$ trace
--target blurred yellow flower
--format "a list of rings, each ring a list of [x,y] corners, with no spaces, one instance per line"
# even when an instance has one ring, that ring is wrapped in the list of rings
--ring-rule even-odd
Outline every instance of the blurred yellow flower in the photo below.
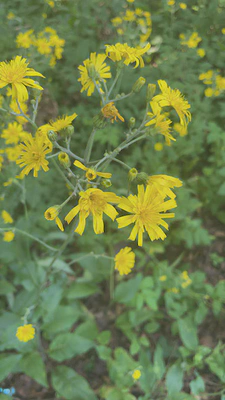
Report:
[[[15,18],[15,14],[13,12],[9,12],[7,15],[7,19],[10,20],[14,19]]]
[[[33,339],[35,335],[35,329],[32,324],[28,324],[21,326],[17,328],[16,336],[20,341],[24,342],[28,342],[28,341]]]
[[[141,371],[138,369],[134,370],[134,371],[132,375],[133,379],[136,380],[140,379],[141,375]]]
[[[34,37],[33,32],[35,32],[31,29],[23,33],[19,33],[16,38],[16,41],[17,47],[22,48],[30,48],[30,47],[33,43],[35,38]]]
[[[165,116],[165,114],[161,114],[161,108],[158,102],[154,101],[154,97],[152,101],[150,103],[152,111],[153,112],[148,112],[147,114],[151,119],[150,121],[145,124],[145,126],[149,126],[154,125],[154,127],[158,133],[162,134],[165,138],[167,145],[171,146],[171,140],[176,142],[176,139],[170,133],[171,129],[170,124],[171,126],[172,121]]]
[[[179,123],[174,123],[173,128],[181,137],[187,135],[188,131],[187,130],[187,125],[182,125]]]
[[[91,96],[95,89],[95,85],[94,81],[98,84],[103,80],[111,78],[111,75],[110,68],[105,62],[105,60],[107,56],[104,54],[100,54],[96,55],[96,53],[91,53],[90,58],[85,60],[83,63],[85,65],[80,65],[78,68],[80,72],[80,78],[77,80],[81,82],[82,87],[81,92],[87,90],[87,96]]]
[[[214,90],[212,88],[209,88],[205,89],[204,93],[206,97],[212,97],[214,94]]]
[[[162,151],[163,149],[163,144],[159,142],[158,142],[154,144],[154,147],[155,151]]]
[[[1,137],[4,139],[6,144],[17,144],[21,141],[28,137],[29,137],[29,133],[23,130],[23,129],[22,125],[16,122],[12,122],[14,123],[9,123],[6,129],[3,129],[2,132]]]
[[[175,0],[167,0],[167,4],[170,6],[173,6],[175,4]]]
[[[193,32],[189,38],[186,38],[185,35],[181,34],[180,37],[182,39],[181,44],[188,46],[190,48],[196,48],[199,42],[202,40],[200,36],[199,37],[197,32]]]
[[[4,232],[3,236],[3,240],[6,242],[10,242],[14,239],[15,235],[13,231],[6,231],[8,232]]]
[[[184,9],[188,8],[187,7],[186,3],[179,3],[180,8],[184,10]]]
[[[204,49],[200,48],[198,50],[197,48],[197,53],[202,59],[205,55],[206,54]]]
[[[163,275],[159,277],[159,280],[163,282],[167,280],[167,276],[165,275]]]
[[[134,267],[135,261],[135,254],[130,247],[124,247],[126,248],[121,249],[116,255],[114,259],[115,263],[115,269],[118,270],[120,275],[126,275],[130,273],[132,268]]]
[[[221,28],[223,29],[221,30],[222,34],[224,34],[225,36],[225,28]]]
[[[9,223],[9,224],[13,223],[13,219],[9,213],[5,210],[3,210],[1,214],[1,215],[3,219],[5,224]]]

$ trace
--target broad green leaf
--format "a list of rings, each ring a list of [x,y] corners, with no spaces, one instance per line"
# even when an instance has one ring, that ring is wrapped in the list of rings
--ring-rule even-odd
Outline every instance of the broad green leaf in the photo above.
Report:
[[[163,376],[165,372],[165,364],[163,354],[163,350],[161,346],[162,345],[157,344],[156,349],[154,355],[154,371],[158,379],[161,379]]]
[[[178,364],[173,364],[169,369],[166,375],[166,386],[169,396],[173,395],[177,393],[182,389],[183,385],[183,371],[180,365]]]
[[[24,373],[32,378],[42,385],[46,387],[48,387],[46,375],[45,365],[39,353],[38,352],[34,352],[24,355],[23,357],[20,361],[19,367]]]
[[[212,372],[219,377],[222,382],[225,383],[225,346],[223,346],[219,343],[217,346],[210,355],[210,356],[205,359],[205,360],[209,367]]]
[[[133,299],[138,290],[142,279],[142,275],[141,274],[137,274],[136,277],[125,282],[120,282],[122,283],[118,284],[115,290],[114,300],[117,302],[122,303],[126,303]]]
[[[71,327],[79,318],[81,314],[81,311],[79,307],[75,304],[68,306],[63,306],[59,305],[55,311],[53,313],[50,320],[44,324],[42,326],[43,331],[50,335],[58,333],[62,331],[68,331]]]
[[[15,367],[16,367],[22,356],[19,354],[1,354],[0,357],[0,382],[4,380],[9,374],[10,373],[12,373]]]
[[[0,295],[5,295],[9,293],[12,293],[15,289],[13,285],[5,280],[1,280],[0,283]]]
[[[196,396],[200,394],[200,393],[205,391],[205,386],[204,381],[200,375],[198,375],[196,379],[191,381],[190,384],[191,391],[195,396],[196,394]]]
[[[92,283],[87,283],[77,282],[73,282],[69,287],[66,292],[66,295],[68,299],[77,299],[84,298],[90,296],[95,293],[99,292],[99,288],[95,285]]]
[[[197,329],[193,322],[194,321],[190,318],[189,317],[182,319],[178,320],[178,325],[180,336],[184,345],[189,349],[191,350],[195,350],[198,345],[198,342]]]
[[[54,359],[60,362],[73,357],[77,355],[82,354],[86,352],[91,348],[94,346],[94,342],[88,339],[84,338],[80,336],[75,333],[65,333],[58,335],[51,343],[49,349],[49,356]]]

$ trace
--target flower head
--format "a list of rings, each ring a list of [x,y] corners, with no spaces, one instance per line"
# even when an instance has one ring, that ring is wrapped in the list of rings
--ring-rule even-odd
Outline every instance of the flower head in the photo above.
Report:
[[[35,329],[32,324],[27,324],[22,326],[21,326],[17,328],[16,336],[20,341],[25,342],[26,342],[33,339],[35,335]]]
[[[79,234],[82,235],[84,231],[87,217],[92,213],[93,219],[93,229],[96,234],[100,234],[104,232],[103,213],[109,216],[113,221],[118,213],[110,203],[118,203],[121,199],[113,193],[109,192],[104,192],[99,189],[91,188],[84,191],[79,192],[80,197],[78,205],[73,208],[67,215],[65,218],[66,222],[69,224],[79,212],[79,223],[75,231]]]
[[[21,168],[25,167],[22,172],[23,175],[28,175],[33,168],[33,176],[36,177],[38,176],[38,171],[42,168],[45,172],[49,170],[48,166],[48,162],[45,158],[46,154],[47,154],[51,151],[45,142],[44,137],[35,136],[34,138],[30,133],[29,137],[24,140],[24,142],[19,145],[20,152],[19,155],[19,159],[17,159],[16,163],[19,164]]]
[[[9,62],[0,62],[0,89],[10,84],[12,85],[12,98],[22,102],[28,100],[28,92],[26,86],[30,87],[35,88],[39,90],[43,90],[43,88],[32,79],[27,78],[33,76],[45,77],[40,73],[33,69],[28,67],[29,64],[26,59],[16,55],[15,59],[14,59]]]
[[[15,235],[13,231],[6,231],[8,232],[4,232],[3,236],[3,240],[6,242],[10,242],[14,239]]]
[[[94,80],[98,84],[99,84],[101,80],[105,81],[105,79],[111,78],[110,67],[105,63],[106,55],[104,54],[100,54],[96,55],[96,53],[91,53],[90,58],[85,60],[82,66],[81,64],[78,68],[80,72],[80,78],[77,80],[81,82],[82,87],[81,92],[87,90],[87,96],[91,96],[95,89],[95,85]]]
[[[135,255],[131,248],[130,247],[126,247],[122,249],[116,254],[116,255],[114,259],[115,263],[115,269],[119,271],[120,275],[126,275],[130,273],[132,268],[134,267],[135,261]]]
[[[148,181],[148,185],[153,185],[158,192],[159,192],[162,197],[162,198],[169,197],[173,200],[176,196],[171,189],[172,188],[176,187],[180,187],[182,186],[182,182],[177,178],[171,177],[173,176],[161,175],[152,175],[154,176],[150,176]]]
[[[139,369],[135,369],[133,372],[132,376],[134,380],[138,380],[141,376],[141,371]]]
[[[28,137],[29,134],[25,131],[23,129],[22,125],[21,125],[16,122],[12,122],[14,123],[9,123],[6,129],[3,129],[1,136],[1,137],[5,139],[5,143],[8,144],[17,144],[21,141]]]
[[[117,121],[117,117],[123,122],[124,122],[124,118],[119,114],[119,112],[115,106],[114,107],[114,102],[108,102],[101,110],[101,111],[103,115],[106,119],[110,119],[111,123],[114,123],[112,122]]]
[[[160,239],[164,240],[166,236],[160,225],[167,229],[168,229],[168,224],[162,219],[166,218],[170,218],[174,217],[174,213],[166,213],[165,211],[169,210],[177,206],[174,198],[165,202],[163,198],[153,186],[147,186],[145,192],[144,185],[138,185],[138,195],[129,195],[128,198],[122,197],[121,201],[119,202],[118,207],[130,213],[131,215],[124,216],[117,218],[118,226],[119,229],[134,223],[134,226],[131,232],[129,239],[134,241],[138,235],[138,246],[142,246],[143,242],[143,234],[146,230],[151,241]]]
[[[46,219],[51,221],[54,220],[58,227],[61,231],[64,231],[64,228],[62,223],[58,215],[61,209],[61,207],[57,205],[50,207],[45,211],[44,216]]]
[[[13,223],[13,219],[9,213],[5,210],[3,210],[1,214],[1,215],[3,219],[5,224],[9,223],[9,224]]]
[[[144,62],[142,56],[142,55],[148,51],[150,47],[150,46],[149,42],[144,48],[139,48],[131,47],[126,43],[124,44],[118,43],[115,45],[106,45],[106,53],[107,55],[112,61],[117,62],[122,60],[125,65],[128,65],[135,62],[135,68],[137,68],[140,64],[140,67],[144,67]]]
[[[16,41],[17,47],[22,48],[29,48],[33,43],[34,39],[33,32],[35,32],[31,29],[32,30],[29,30],[24,33],[19,33],[16,38]]]
[[[110,173],[98,172],[94,169],[85,167],[82,163],[76,160],[74,163],[75,166],[85,171],[86,171],[86,178],[90,181],[94,180],[97,176],[108,179],[111,178],[112,174]]]
[[[152,110],[152,112],[148,112],[147,115],[152,119],[148,122],[147,122],[145,126],[149,126],[154,125],[154,127],[156,131],[164,136],[166,141],[167,145],[171,146],[171,140],[176,142],[176,139],[172,136],[171,131],[171,127],[169,126],[173,123],[172,122],[169,118],[166,117],[166,115],[161,113],[161,108],[157,102],[155,101],[151,101],[150,103]]]
[[[68,116],[66,115],[58,118],[54,121],[51,120],[48,124],[43,125],[39,127],[38,132],[40,132],[46,135],[47,135],[48,131],[52,130],[52,131],[60,133],[58,132],[60,132],[72,125],[73,120],[77,117],[77,114],[75,113],[71,114],[73,115]]]

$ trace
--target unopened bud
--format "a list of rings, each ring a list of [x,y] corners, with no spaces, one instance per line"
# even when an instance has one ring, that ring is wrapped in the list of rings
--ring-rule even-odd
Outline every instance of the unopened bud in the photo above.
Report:
[[[49,140],[52,142],[56,141],[58,136],[57,133],[52,130],[49,130],[47,134]]]
[[[132,128],[136,125],[135,124],[136,121],[134,117],[132,117],[129,119],[129,123],[128,124],[130,128]]]
[[[70,125],[66,128],[65,129],[67,132],[67,136],[72,136],[74,132],[74,127],[71,125]]]
[[[63,167],[67,169],[68,168],[69,168],[71,164],[68,154],[64,152],[60,152],[58,156],[58,159],[60,163]]]
[[[152,100],[152,96],[153,97],[156,90],[156,85],[154,84],[148,84],[146,98],[147,103]]]
[[[111,186],[112,186],[111,180],[109,179],[101,179],[101,182],[100,182],[103,187],[108,188]]]
[[[142,77],[139,77],[137,81],[134,84],[132,88],[132,92],[135,93],[141,92],[140,91],[141,89],[144,85],[146,81],[146,79]]]
[[[129,170],[128,175],[128,180],[132,182],[137,176],[138,172],[136,168],[133,168]]]
[[[149,180],[149,176],[144,172],[139,172],[141,173],[138,173],[136,178],[135,183],[140,184],[147,184],[148,180]]]

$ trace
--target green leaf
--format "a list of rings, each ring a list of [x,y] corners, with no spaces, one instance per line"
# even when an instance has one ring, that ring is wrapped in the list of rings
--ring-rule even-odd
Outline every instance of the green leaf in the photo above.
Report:
[[[222,382],[225,383],[225,346],[223,346],[219,343],[217,346],[210,355],[210,356],[205,359],[207,360],[205,360],[209,367],[212,372],[219,377]]]
[[[183,343],[187,348],[191,350],[195,350],[198,345],[197,328],[195,327],[193,322],[191,318],[189,317],[186,318],[178,320],[178,323],[179,333]]]
[[[12,293],[15,289],[13,285],[5,280],[1,280],[0,283],[0,295],[5,295],[9,293]]]
[[[88,339],[84,338],[80,336],[75,333],[65,333],[58,335],[51,343],[49,349],[49,353],[50,357],[60,362],[73,357],[77,355],[82,354],[86,352],[91,348],[94,346],[94,342]]]
[[[160,344],[157,344],[157,346],[154,355],[154,372],[159,380],[160,379],[161,379],[165,372],[165,366],[163,354],[163,350]]]
[[[22,356],[19,354],[1,354],[0,357],[0,382],[4,380],[9,374],[9,373],[13,372],[14,368],[16,367]],[[16,341],[16,338],[15,339]]]
[[[102,345],[107,345],[109,342],[111,338],[111,332],[108,330],[104,330],[106,331],[102,331],[97,337],[98,342]]]
[[[75,334],[80,336],[80,337],[92,340],[95,340],[98,334],[98,328],[94,319],[90,319],[85,322],[79,325],[76,330],[75,333]]]
[[[21,360],[19,365],[21,369],[25,374],[29,376],[35,380],[43,386],[48,387],[46,375],[45,365],[39,353],[38,352],[35,352],[24,355],[24,356]]]
[[[5,394],[0,394],[0,400],[12,400],[12,398],[9,394],[9,396]]]
[[[176,393],[180,392],[183,386],[183,371],[180,365],[178,364],[173,364],[169,369],[166,375],[166,386],[169,396],[173,395]]]
[[[114,300],[121,303],[126,303],[133,299],[136,294],[138,290],[142,279],[142,275],[141,274],[137,274],[135,278],[129,280],[129,281],[118,284],[115,290]]]
[[[204,381],[201,376],[196,376],[198,377],[194,380],[190,382],[190,386],[191,390],[192,393],[197,396],[198,395],[202,392],[206,391],[205,390],[205,386]]]
[[[53,370],[52,375],[52,385],[55,390],[59,396],[68,400],[75,400],[73,399],[82,400],[97,400],[97,398],[87,382],[83,377],[78,374],[72,369],[68,367],[64,366],[58,366]]]
[[[196,397],[193,396],[183,392],[179,392],[181,393],[172,394],[174,395],[168,397],[166,400],[196,400]]]
[[[52,315],[50,321],[42,325],[42,329],[49,335],[58,333],[62,331],[68,331],[71,327],[79,318],[81,314],[80,308],[75,304],[68,306],[58,306],[57,308]]]
[[[75,282],[71,284],[67,290],[67,295],[66,295],[68,299],[78,299],[87,297],[95,293],[99,292],[99,288],[95,285],[91,283],[87,283]]]

